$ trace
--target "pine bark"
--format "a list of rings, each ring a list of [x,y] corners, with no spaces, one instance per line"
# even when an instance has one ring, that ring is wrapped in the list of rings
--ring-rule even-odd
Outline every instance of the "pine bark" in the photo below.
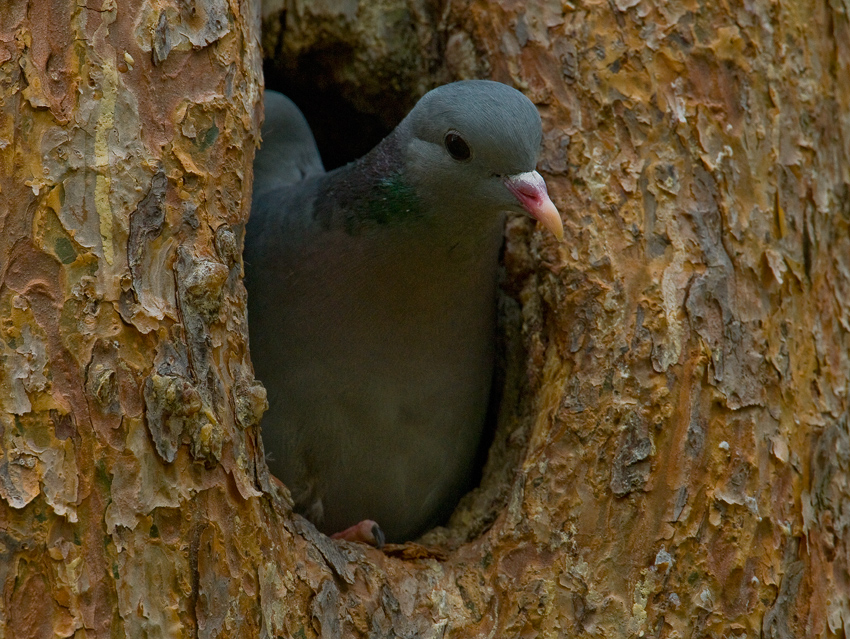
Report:
[[[849,8],[825,0],[699,4],[688,0],[591,2],[282,0],[260,5],[246,0],[144,1],[13,0],[0,6],[0,518],[0,637],[736,637],[843,637],[850,625],[850,81]],[[329,92],[387,129],[432,85],[482,76],[517,86],[539,106],[545,127],[541,170],[563,215],[567,238],[560,244],[522,217],[508,221],[502,327],[506,384],[499,422],[481,486],[464,499],[447,527],[432,531],[418,545],[379,550],[329,540],[291,512],[286,490],[267,474],[258,424],[266,402],[250,366],[241,257],[242,230],[250,208],[251,166],[261,118],[261,18],[264,48],[274,73]]]

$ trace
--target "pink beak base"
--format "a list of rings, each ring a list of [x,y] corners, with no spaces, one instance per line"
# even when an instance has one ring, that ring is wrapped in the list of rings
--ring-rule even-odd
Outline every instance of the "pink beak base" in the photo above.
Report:
[[[563,225],[559,213],[549,197],[545,181],[537,171],[533,171],[504,177],[504,181],[507,187],[515,196],[522,206],[532,217],[536,219],[560,241],[564,238]]]

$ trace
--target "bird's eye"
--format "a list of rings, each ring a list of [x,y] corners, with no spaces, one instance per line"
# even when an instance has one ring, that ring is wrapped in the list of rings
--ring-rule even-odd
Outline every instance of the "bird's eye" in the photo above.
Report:
[[[445,135],[444,144],[446,149],[453,159],[460,161],[468,160],[471,156],[471,150],[466,141],[462,138],[460,134],[455,131],[450,131]]]

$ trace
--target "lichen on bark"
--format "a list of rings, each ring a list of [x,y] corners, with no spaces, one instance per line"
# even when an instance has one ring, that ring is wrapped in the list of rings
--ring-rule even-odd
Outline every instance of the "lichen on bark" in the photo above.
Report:
[[[425,538],[434,548],[373,549],[328,539],[291,512],[286,490],[267,473],[258,425],[266,400],[250,369],[239,252],[250,200],[252,152],[261,118],[260,6],[235,0],[14,2],[0,6],[0,516],[0,636],[493,636],[843,636],[850,616],[847,587],[850,345],[850,84],[850,28],[846,12],[833,3],[590,2],[479,0],[456,2],[276,2],[264,11],[265,45],[283,77],[308,70],[317,90],[367,117],[371,135],[390,128],[427,88],[455,79],[484,76],[517,86],[537,104],[545,125],[540,169],[565,221],[566,241],[560,245],[520,217],[506,228],[503,330],[509,349],[502,414],[481,486],[462,501],[450,524]]]

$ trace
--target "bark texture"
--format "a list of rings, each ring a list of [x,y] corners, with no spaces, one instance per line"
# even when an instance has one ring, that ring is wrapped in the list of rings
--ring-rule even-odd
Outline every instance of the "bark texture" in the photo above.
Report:
[[[286,492],[266,474],[258,428],[265,395],[250,373],[241,278],[241,227],[247,214],[260,99],[259,6],[239,0],[13,1],[0,5],[0,539],[0,637],[668,637],[844,637],[850,624],[850,380],[850,8],[837,2],[599,2],[282,0],[265,6],[265,48],[284,77],[309,67],[311,82],[388,128],[432,85],[459,78],[488,77],[515,85],[539,105],[544,122],[543,172],[565,220],[566,242],[559,244],[519,217],[506,230],[506,327],[508,388],[482,486],[464,499],[449,527],[426,535],[431,551],[411,546],[384,552],[329,540],[289,511]]]
[[[0,636],[12,638],[66,636],[174,637],[197,627],[208,635],[218,621],[208,617],[247,607],[237,596],[221,611],[217,600],[228,575],[201,555],[228,562],[214,529],[231,536],[240,510],[260,497],[255,465],[256,425],[264,407],[264,390],[253,379],[248,355],[244,289],[241,283],[241,228],[250,198],[253,151],[260,114],[261,58],[257,38],[258,14],[251,4],[216,0],[204,2],[12,1],[0,5],[0,339],[0,553]]]

